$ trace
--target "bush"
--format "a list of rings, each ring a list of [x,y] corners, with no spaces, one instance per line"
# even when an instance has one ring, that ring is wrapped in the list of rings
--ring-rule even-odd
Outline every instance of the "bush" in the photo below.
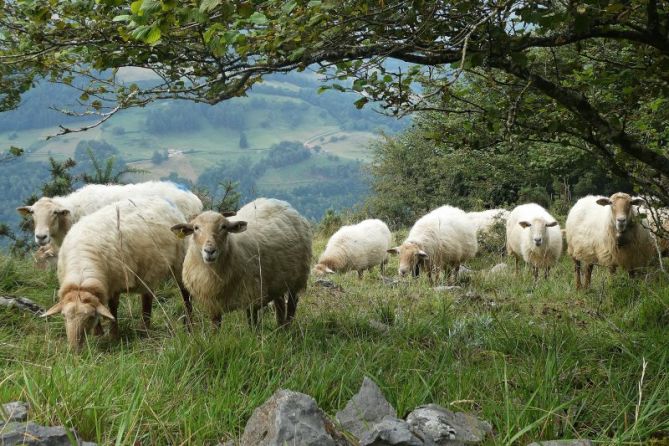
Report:
[[[504,219],[498,218],[495,222],[487,231],[481,231],[478,235],[479,252],[486,253],[490,253],[503,255],[505,251],[506,241],[506,224]]]
[[[325,237],[329,237],[337,231],[343,224],[343,220],[341,215],[332,209],[327,209],[323,217],[318,226],[317,230],[321,235]]]
[[[525,186],[520,189],[518,195],[518,203],[536,203],[546,208],[550,208],[551,200],[550,196],[544,187],[538,186]]]

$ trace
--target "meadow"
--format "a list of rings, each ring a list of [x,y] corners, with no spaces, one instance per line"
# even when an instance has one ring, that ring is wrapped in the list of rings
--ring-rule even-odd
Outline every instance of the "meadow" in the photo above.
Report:
[[[250,330],[241,312],[224,315],[222,330],[215,332],[204,314],[196,313],[196,327],[191,334],[183,328],[181,299],[169,283],[158,290],[152,330],[140,331],[140,301],[136,297],[123,298],[119,311],[122,342],[90,337],[82,355],[68,353],[62,317],[43,319],[0,307],[0,402],[23,400],[30,402],[34,420],[43,424],[63,424],[77,430],[85,439],[104,444],[215,444],[219,441],[238,438],[251,412],[281,387],[310,394],[331,417],[356,392],[365,374],[375,380],[402,417],[418,405],[435,402],[454,410],[472,412],[492,423],[495,432],[486,445],[526,444],[532,440],[583,437],[605,444],[669,444],[669,276],[655,269],[637,281],[596,268],[592,288],[586,292],[574,291],[571,260],[564,256],[549,278],[535,283],[526,269],[516,278],[511,261],[497,253],[485,253],[466,265],[474,271],[462,277],[459,290],[436,291],[422,278],[394,283],[379,280],[378,270],[358,281],[356,273],[328,277],[339,287],[320,287],[312,276],[308,290],[302,295],[294,324],[286,330],[278,329],[271,311],[266,311],[259,331]],[[29,297],[47,308],[55,301],[56,275],[35,270],[29,261],[3,257],[0,261],[0,293]],[[510,267],[498,274],[487,274],[485,270],[503,261]],[[328,239],[321,234],[314,243],[316,257]],[[396,277],[397,259],[392,258],[386,275]]]

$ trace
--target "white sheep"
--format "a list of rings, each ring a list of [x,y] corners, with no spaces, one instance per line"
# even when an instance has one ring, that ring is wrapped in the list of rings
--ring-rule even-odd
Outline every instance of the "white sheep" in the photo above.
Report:
[[[246,308],[249,324],[255,327],[259,310],[270,302],[274,303],[277,321],[280,326],[289,324],[294,317],[298,300],[298,293],[306,287],[312,255],[312,231],[308,221],[287,203],[279,200],[260,198],[242,207],[234,218],[228,219],[224,215],[211,211],[204,212],[185,224],[176,225],[171,229],[180,237],[191,236],[183,268],[183,281],[195,300],[207,309],[215,325],[220,326],[222,313]]]
[[[388,250],[392,245],[392,235],[387,225],[379,219],[368,219],[354,225],[343,226],[330,238],[324,251],[313,269],[313,273],[318,275],[331,274],[337,272],[357,271],[359,278],[362,278],[364,270],[371,270],[374,266],[379,265],[382,275],[388,259]]]
[[[638,207],[638,214],[646,216],[642,221],[642,222],[654,235],[660,255],[663,257],[669,256],[669,208],[660,208],[656,207],[652,208],[643,205]]]
[[[641,206],[645,202],[639,198],[633,198],[625,193],[615,193],[610,198],[598,196],[587,196],[579,200],[569,212],[566,223],[566,232],[568,251],[575,264],[576,288],[589,288],[593,265],[608,266],[612,272],[619,266],[632,275],[639,269],[650,264],[655,256],[655,247],[649,230],[642,225],[632,206]],[[585,262],[584,284],[581,283],[581,262]]]
[[[431,285],[438,280],[439,273],[442,268],[448,273],[450,268],[453,274],[453,279],[457,280],[458,271],[461,263],[475,256],[478,246],[475,228],[471,223],[465,212],[460,209],[449,206],[443,206],[432,211],[418,220],[411,229],[407,238],[400,246],[390,249],[388,252],[400,255],[399,274],[405,277],[410,271],[415,278],[419,275],[421,269],[426,269]],[[435,274],[434,281],[432,276],[433,272]]]
[[[72,226],[84,216],[90,214],[107,205],[128,198],[132,199],[143,197],[160,197],[170,199],[187,218],[196,215],[202,211],[202,203],[198,197],[180,185],[167,181],[149,181],[149,182],[121,185],[105,185],[93,184],[87,185],[66,196],[46,197],[41,198],[31,206],[18,207],[17,211],[24,216],[32,215],[34,223],[35,240],[38,245],[43,246],[50,244],[57,249],[62,243],[65,236]]]
[[[467,215],[471,222],[475,227],[478,236],[488,233],[495,224],[500,222],[505,223],[507,220],[510,213],[508,210],[500,208],[501,209],[493,209],[477,212],[468,212]]]
[[[180,284],[181,271],[185,252],[185,243],[174,236],[170,227],[185,220],[183,213],[169,200],[157,198],[128,199],[106,206],[83,218],[71,229],[61,245],[58,257],[59,301],[46,312],[45,316],[61,313],[65,316],[67,337],[70,344],[76,350],[82,346],[85,333],[94,327],[100,335],[99,317],[103,317],[112,321],[111,335],[118,338],[118,326],[116,320],[119,297],[122,292],[137,292],[142,294],[142,308],[144,325],[149,326],[153,295],[152,288],[157,286],[165,279],[172,277]],[[188,315],[190,320],[190,297],[181,286]]]
[[[506,239],[507,253],[515,258],[516,275],[519,271],[519,262],[521,258],[532,267],[534,279],[538,278],[539,268],[544,269],[544,277],[547,278],[550,270],[557,262],[562,252],[563,245],[561,229],[556,219],[552,216],[540,205],[533,203],[520,205],[513,209],[508,217],[506,225]]]

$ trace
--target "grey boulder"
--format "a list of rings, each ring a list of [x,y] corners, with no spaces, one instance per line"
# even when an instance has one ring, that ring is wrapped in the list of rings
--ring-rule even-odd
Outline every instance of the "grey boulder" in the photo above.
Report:
[[[349,444],[336,430],[333,424],[318,407],[314,399],[307,395],[293,391],[280,389],[274,395],[262,405],[255,409],[245,428],[240,442],[240,446],[282,446],[287,445],[314,446],[341,446]]]
[[[11,422],[22,422],[27,420],[27,418],[29,407],[28,403],[22,402],[17,401],[8,403],[2,405],[1,410],[0,417],[2,420],[0,420],[0,426],[2,421]]]
[[[492,425],[470,414],[459,412],[453,412],[435,404],[429,404],[417,408],[407,416],[407,422],[414,432],[421,433],[423,438],[430,441],[439,446],[453,446],[477,444],[483,442],[486,436],[492,432]]]
[[[356,395],[351,398],[342,411],[337,412],[336,416],[337,420],[344,429],[350,432],[358,438],[360,438],[376,424],[388,416],[396,419],[397,413],[395,409],[385,398],[379,387],[369,377],[364,377],[361,387]]]
[[[371,430],[363,434],[360,438],[360,446],[430,446],[434,444],[430,442],[428,443],[420,439],[411,429],[409,425],[406,421],[394,417],[388,416],[374,425]]]
[[[70,440],[64,427],[60,426],[52,427],[41,426],[31,422],[24,423],[16,422],[10,422],[0,428],[0,445],[5,446],[64,446],[81,445],[94,446],[94,443],[85,442],[81,442],[74,431],[70,432],[74,441]]]

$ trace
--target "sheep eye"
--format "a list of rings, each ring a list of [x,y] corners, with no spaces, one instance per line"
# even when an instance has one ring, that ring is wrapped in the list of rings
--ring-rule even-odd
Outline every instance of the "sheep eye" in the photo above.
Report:
[[[196,225],[193,227],[194,231],[199,231],[200,227],[197,225]]]

